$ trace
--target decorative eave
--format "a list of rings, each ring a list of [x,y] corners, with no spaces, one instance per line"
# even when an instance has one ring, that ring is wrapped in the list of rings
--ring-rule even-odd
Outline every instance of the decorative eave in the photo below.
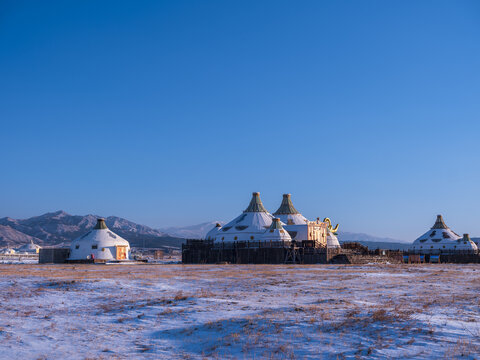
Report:
[[[107,225],[106,227],[105,219],[103,218],[98,218],[97,221],[97,223],[94,228],[95,230],[104,229],[108,229]]]
[[[253,193],[252,194],[252,198],[249,205],[246,210],[243,211],[245,212],[268,212],[263,205],[261,200],[259,192],[255,192]]]
[[[431,229],[448,229],[448,228],[445,223],[442,217],[442,215],[437,215],[437,218],[435,223]]]
[[[291,194],[283,194],[283,197],[282,202],[280,206],[276,212],[275,211],[274,215],[295,214],[299,214],[299,213],[295,208],[292,203],[291,198]]]

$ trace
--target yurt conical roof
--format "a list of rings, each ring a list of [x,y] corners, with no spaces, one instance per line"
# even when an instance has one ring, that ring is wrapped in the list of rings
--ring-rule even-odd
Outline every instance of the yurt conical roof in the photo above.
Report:
[[[244,211],[244,213],[249,212],[268,212],[263,205],[263,204],[260,198],[260,194],[259,192],[255,192],[253,193],[252,194],[252,198],[248,206]]]
[[[274,214],[274,215],[289,214],[299,214],[299,213],[295,208],[291,200],[291,194],[283,194],[283,198],[280,206]]]
[[[431,229],[448,229],[448,228],[443,219],[442,215],[437,215],[436,221],[435,222]]]
[[[242,214],[238,216],[222,227],[216,236],[216,241],[232,242],[239,241],[258,241],[260,236],[269,228],[272,222],[273,216],[267,211],[263,205],[258,192],[254,192],[248,207],[244,210]]]
[[[95,230],[104,229],[108,229],[107,224],[106,226],[105,219],[103,218],[99,218],[98,217],[97,222],[94,228]]]
[[[298,225],[307,223],[308,221],[304,216],[299,213],[297,209],[293,205],[291,198],[291,194],[283,194],[281,205],[273,215],[277,217],[283,222],[288,225]]]

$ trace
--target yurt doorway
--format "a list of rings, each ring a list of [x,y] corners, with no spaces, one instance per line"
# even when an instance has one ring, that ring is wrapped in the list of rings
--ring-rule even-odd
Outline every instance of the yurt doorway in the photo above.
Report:
[[[119,260],[125,260],[127,257],[127,247],[125,246],[116,246],[116,259]]]

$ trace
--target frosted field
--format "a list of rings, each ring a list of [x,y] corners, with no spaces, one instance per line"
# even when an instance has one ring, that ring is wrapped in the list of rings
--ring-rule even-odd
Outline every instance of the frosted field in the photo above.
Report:
[[[234,265],[216,266],[138,265],[111,266],[105,265],[0,265],[0,357],[28,359],[143,358],[149,359],[256,358],[318,359],[345,358],[400,358],[425,359],[480,358],[480,265],[448,265],[320,266],[253,266]]]

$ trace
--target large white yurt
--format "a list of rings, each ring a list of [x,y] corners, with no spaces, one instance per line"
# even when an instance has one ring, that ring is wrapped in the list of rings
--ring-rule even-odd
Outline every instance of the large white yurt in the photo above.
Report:
[[[461,239],[461,237],[450,229],[445,223],[441,215],[437,215],[435,223],[431,229],[415,240],[409,250],[419,253],[438,253],[446,251],[451,251],[455,248],[457,240]]]
[[[31,242],[21,246],[22,247],[17,248],[16,251],[17,253],[21,253],[34,254],[39,253],[39,251],[41,248],[42,247],[38,245],[33,243],[32,239]]]
[[[260,238],[260,242],[272,242],[278,243],[291,242],[291,237],[287,231],[283,227],[281,222],[279,218],[274,218],[270,227],[264,233]]]
[[[273,215],[280,219],[284,224],[289,225],[302,225],[308,223],[308,221],[303,215],[299,213],[293,205],[291,198],[291,194],[283,194],[283,198],[280,206],[277,210]]]
[[[99,218],[94,228],[82,236],[72,241],[70,248],[70,255],[68,260],[85,260],[92,259],[92,255],[94,260],[103,260],[107,261],[112,260],[128,260],[129,258],[130,246],[128,241],[108,229],[103,218]]]
[[[258,192],[254,192],[250,203],[246,210],[244,210],[242,214],[223,226],[216,236],[216,241],[220,242],[253,241],[259,241],[261,237],[270,226],[272,223],[273,217],[265,208],[262,203]]]

